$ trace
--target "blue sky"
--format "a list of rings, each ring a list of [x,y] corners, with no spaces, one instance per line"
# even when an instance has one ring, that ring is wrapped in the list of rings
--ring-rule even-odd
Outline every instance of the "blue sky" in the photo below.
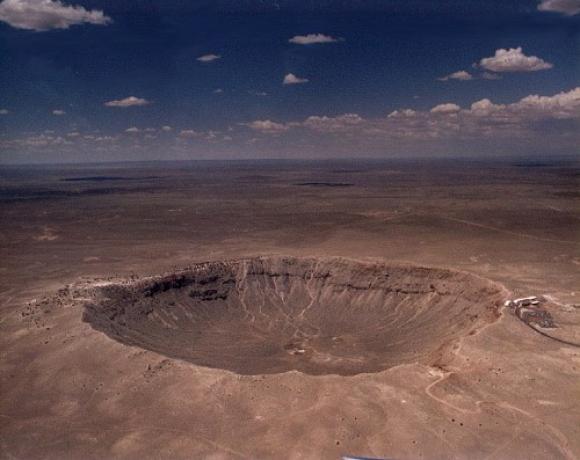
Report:
[[[3,0],[0,4],[0,48],[2,55],[0,78],[0,163],[173,159],[301,158],[423,156],[561,155],[578,153],[580,120],[580,2],[576,0],[493,0],[429,1],[425,0],[329,1],[101,1]]]

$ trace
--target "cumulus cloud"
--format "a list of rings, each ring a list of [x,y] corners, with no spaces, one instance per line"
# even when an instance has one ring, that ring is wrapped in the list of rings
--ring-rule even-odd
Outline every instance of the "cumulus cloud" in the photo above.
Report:
[[[15,28],[38,31],[46,31],[52,29],[67,29],[73,25],[87,23],[98,25],[105,25],[113,21],[100,10],[88,10],[81,6],[65,5],[61,1],[49,0],[4,0],[0,5],[0,20],[7,23]]]
[[[330,43],[334,43],[342,40],[341,39],[326,35],[318,33],[317,34],[297,35],[287,40],[291,43],[301,45],[321,44]]]
[[[168,132],[172,131],[172,127],[168,125],[165,125],[161,127],[161,130],[165,132]]]
[[[5,115],[9,114],[9,111],[6,109],[0,109],[0,115]]]
[[[213,141],[216,140],[219,133],[219,131],[210,130],[205,134],[204,138],[209,141]]]
[[[220,59],[221,57],[220,55],[212,54],[207,54],[198,57],[197,60],[198,61],[205,63],[207,63]]]
[[[192,129],[187,129],[185,130],[181,130],[179,134],[182,137],[186,138],[190,138],[197,137],[201,135],[202,134]]]
[[[462,109],[457,105],[453,103],[444,103],[436,106],[431,109],[430,112],[436,114],[450,114],[458,112]]]
[[[469,72],[462,70],[450,74],[443,77],[438,78],[438,80],[442,81],[455,80],[459,80],[464,81],[471,80],[474,78],[473,77]]]
[[[283,80],[283,84],[286,85],[300,84],[307,83],[309,80],[305,78],[301,78],[292,73],[288,73],[284,78]]]
[[[393,111],[388,115],[388,118],[407,117],[411,117],[415,116],[417,112],[415,110],[409,109],[401,109]]]
[[[257,120],[247,124],[247,126],[253,130],[258,131],[263,133],[274,134],[281,133],[287,131],[291,127],[284,124],[278,123],[268,120]]]
[[[538,10],[542,11],[551,12],[555,12],[570,16],[580,13],[580,0],[542,0],[538,6]]]
[[[471,105],[470,110],[473,115],[480,116],[484,116],[486,117],[505,109],[505,105],[494,104],[488,99],[486,98],[475,102]]]
[[[126,128],[125,132],[130,133],[139,133],[141,130],[139,128],[135,127],[131,127],[127,129]]]
[[[569,139],[579,139],[571,133],[580,132],[580,87],[571,90],[550,96],[530,95],[510,104],[497,104],[488,99],[482,99],[473,103],[469,108],[461,109],[458,105],[451,103],[440,104],[427,111],[417,111],[410,109],[397,109],[385,117],[373,118],[364,118],[356,114],[345,114],[332,117],[326,116],[310,116],[303,120],[280,123],[271,120],[257,121],[245,125],[250,128],[263,134],[285,135],[294,130],[303,130],[302,136],[307,137],[309,132],[315,134],[315,142],[321,140],[320,135],[331,136],[341,145],[346,142],[353,142],[357,145],[364,145],[368,142],[374,142],[378,145],[388,145],[392,142],[424,142],[436,140],[506,139],[510,142],[518,142],[545,141],[551,131],[542,131],[545,122],[554,123],[560,122],[563,127],[570,130]]]
[[[67,113],[63,110],[59,109],[56,109],[52,111],[52,114],[57,116],[61,116],[66,114]]]
[[[580,86],[568,92],[562,92],[552,96],[529,95],[511,106],[514,111],[527,114],[536,117],[548,117],[560,119],[565,119],[580,118]]]
[[[536,56],[526,56],[523,52],[521,47],[507,49],[498,49],[493,57],[483,58],[478,65],[491,72],[530,72],[551,69],[554,65]]]
[[[123,99],[109,101],[104,103],[105,106],[110,107],[117,107],[124,108],[136,106],[142,106],[150,104],[150,101],[143,98],[139,98],[134,96],[130,96]]]
[[[115,137],[109,136],[98,136],[94,138],[94,141],[97,142],[101,143],[104,142],[115,142],[117,139]]]
[[[301,124],[304,126],[322,132],[340,132],[348,128],[356,126],[363,122],[363,118],[356,114],[352,113],[348,113],[336,117],[318,116],[310,116]]]
[[[21,147],[37,149],[42,149],[47,147],[56,146],[73,145],[71,141],[66,139],[61,136],[57,136],[50,134],[42,134],[38,135],[33,135],[22,138],[3,140],[5,141],[0,141],[0,147],[9,148],[16,148]]]

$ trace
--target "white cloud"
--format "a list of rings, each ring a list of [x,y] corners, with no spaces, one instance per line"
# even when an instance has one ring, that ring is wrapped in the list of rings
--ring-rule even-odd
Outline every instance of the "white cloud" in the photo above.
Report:
[[[351,113],[347,113],[336,117],[318,116],[309,116],[302,124],[303,126],[322,132],[342,132],[348,129],[356,126],[363,122],[363,118],[357,114]]]
[[[165,132],[168,132],[172,131],[172,127],[168,125],[165,125],[161,127],[161,130]]]
[[[123,108],[135,106],[142,106],[150,104],[150,102],[143,98],[139,98],[134,96],[130,96],[123,99],[109,101],[103,104],[108,107],[118,107]]]
[[[213,93],[216,94],[220,94],[224,93],[224,90],[220,88],[218,88],[214,90]]]
[[[342,40],[341,39],[326,35],[318,33],[319,34],[297,35],[287,40],[291,43],[301,45],[321,44],[328,43],[334,43]]]
[[[388,118],[407,117],[411,117],[415,116],[417,112],[415,110],[409,109],[399,109],[401,110],[396,110],[392,112],[388,115]]]
[[[530,72],[551,69],[553,65],[536,56],[526,56],[523,52],[521,47],[507,49],[498,49],[493,57],[485,58],[480,61],[479,65],[486,70],[494,72]]]
[[[458,112],[462,109],[457,105],[453,103],[443,103],[445,104],[440,104],[434,107],[430,110],[431,113],[438,114],[450,114]]]
[[[131,127],[127,129],[126,128],[125,132],[130,133],[139,133],[141,130],[139,128],[135,127]]]
[[[96,142],[115,142],[116,140],[116,138],[111,136],[97,136],[99,137],[95,137],[94,140]]]
[[[41,134],[39,135],[33,135],[23,138],[15,139],[11,139],[0,143],[0,146],[11,148],[19,147],[32,148],[36,149],[37,148],[41,149],[47,147],[55,146],[72,145],[71,141],[66,139],[61,136],[55,136],[48,134]]]
[[[46,31],[52,29],[67,29],[73,25],[87,23],[98,25],[105,25],[113,21],[100,10],[88,10],[81,6],[66,5],[57,0],[4,0],[0,5],[0,21],[6,22],[13,27],[22,29],[38,31]]]
[[[476,152],[492,151],[498,153],[531,152],[574,151],[580,143],[580,86],[571,90],[551,95],[541,95],[533,94],[511,103],[495,103],[488,99],[481,99],[462,109],[455,104],[449,103],[439,105],[430,110],[416,110],[401,108],[386,115],[374,118],[365,118],[354,113],[348,113],[335,116],[310,116],[296,121],[282,122],[271,120],[257,120],[244,124],[245,128],[240,136],[255,137],[249,140],[242,137],[234,144],[255,143],[261,147],[290,145],[304,152],[351,152],[355,150],[368,152],[372,154],[390,152],[428,152],[433,154],[465,151],[466,147]],[[125,140],[130,148],[136,141],[127,139],[128,135],[118,137],[111,140],[102,135],[89,141],[85,134],[69,133],[65,138],[50,132],[17,139],[0,138],[0,146],[12,149],[46,149],[74,144],[85,144],[89,142],[107,149],[112,148]],[[222,132],[214,131],[200,132],[189,129],[181,131],[178,144],[185,147],[190,143],[207,142],[207,145],[231,142],[230,128]],[[131,132],[139,132],[132,139],[144,138],[148,134],[132,126]]]
[[[268,120],[257,120],[247,124],[247,126],[253,130],[258,131],[264,133],[272,134],[276,134],[284,132],[288,130],[290,127],[284,124],[278,123]]]
[[[292,73],[288,73],[284,78],[283,80],[283,84],[285,85],[289,85],[306,83],[310,80],[303,78],[298,77]]]
[[[533,136],[535,123],[544,120],[575,120],[580,124],[580,87],[550,96],[530,95],[510,104],[495,104],[487,98],[473,103],[469,109],[462,109],[456,104],[448,103],[439,105],[428,111],[416,111],[409,109],[400,109],[392,112],[385,118],[365,119],[353,114],[347,114],[335,117],[309,117],[301,122],[290,122],[285,125],[294,128],[306,128],[319,132],[348,134],[352,137],[358,135],[361,142],[368,136],[378,136],[383,138],[418,139],[500,136]],[[454,116],[440,116],[443,114]]]
[[[56,109],[52,111],[52,114],[57,116],[61,116],[66,114],[67,113],[63,110],[59,109]]]
[[[530,95],[511,105],[511,109],[517,113],[523,113],[530,117],[565,119],[580,118],[580,86],[568,92],[562,92],[552,96],[548,96]]]
[[[212,54],[208,54],[197,57],[197,61],[199,61],[205,63],[211,62],[217,60],[221,58],[221,56],[220,55]]]
[[[475,116],[482,117],[488,117],[494,114],[496,114],[504,110],[506,106],[499,104],[493,104],[490,100],[486,98],[473,103],[470,108],[470,113]]]
[[[551,12],[556,12],[561,13],[565,15],[571,16],[580,13],[580,0],[542,0],[538,6],[538,10],[542,11]]]
[[[6,109],[0,109],[0,115],[5,115],[9,114],[9,111]]]
[[[201,135],[202,134],[192,129],[188,129],[186,130],[181,130],[179,134],[181,137],[190,138],[197,137]]]
[[[469,72],[462,70],[450,74],[443,77],[438,78],[438,80],[442,81],[455,80],[459,80],[464,81],[471,80],[474,78],[473,77]]]

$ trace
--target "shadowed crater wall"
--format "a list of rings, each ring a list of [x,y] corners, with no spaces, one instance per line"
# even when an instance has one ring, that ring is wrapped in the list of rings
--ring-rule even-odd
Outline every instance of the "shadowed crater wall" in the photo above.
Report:
[[[115,340],[204,366],[224,369],[245,375],[278,373],[295,370],[314,375],[332,374],[351,375],[366,372],[377,372],[401,364],[417,362],[428,364],[439,363],[456,340],[497,319],[503,295],[502,286],[466,273],[404,265],[356,262],[352,260],[279,257],[260,257],[233,261],[202,263],[171,275],[128,283],[113,284],[96,288],[93,301],[86,304],[83,319]]]

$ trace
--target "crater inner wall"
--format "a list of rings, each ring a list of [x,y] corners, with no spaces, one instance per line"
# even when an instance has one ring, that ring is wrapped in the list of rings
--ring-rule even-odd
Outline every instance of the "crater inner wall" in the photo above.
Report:
[[[199,264],[178,273],[138,282],[105,286],[97,289],[93,300],[86,305],[83,319],[95,328],[122,343],[139,347],[206,367],[219,368],[246,375],[281,373],[294,370],[313,375],[333,374],[348,375],[381,371],[397,365],[416,362],[431,364],[441,361],[454,342],[497,319],[503,295],[501,286],[470,274],[441,269],[382,263],[367,263],[341,259],[273,257],[258,258]]]

